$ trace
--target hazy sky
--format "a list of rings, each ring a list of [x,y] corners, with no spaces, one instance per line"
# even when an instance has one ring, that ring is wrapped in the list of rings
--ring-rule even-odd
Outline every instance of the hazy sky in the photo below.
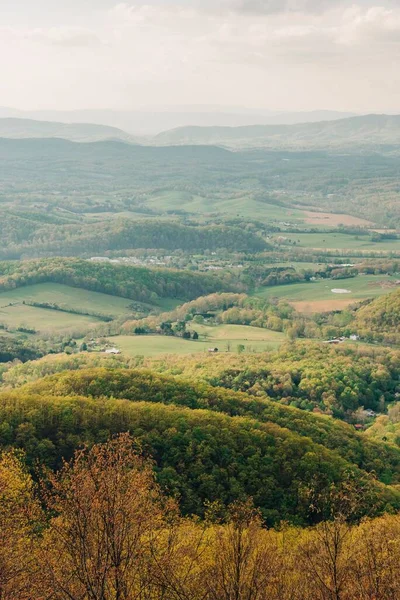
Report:
[[[359,111],[400,111],[400,0],[361,0],[357,2],[333,0],[159,0],[116,2],[112,0],[0,0],[0,105],[26,109],[135,108],[151,105],[200,105],[243,106],[276,110],[309,110],[320,108]]]

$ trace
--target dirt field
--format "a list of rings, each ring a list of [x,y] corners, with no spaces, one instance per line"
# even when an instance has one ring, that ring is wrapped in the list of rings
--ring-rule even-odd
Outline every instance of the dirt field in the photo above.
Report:
[[[337,298],[330,300],[304,301],[291,302],[290,304],[295,308],[296,312],[297,311],[304,314],[308,314],[328,312],[336,310],[344,310],[348,306],[357,302],[362,301],[352,298],[345,298],[335,299]]]
[[[335,227],[341,224],[349,226],[369,226],[373,224],[371,222],[364,219],[348,215],[342,214],[338,214],[319,212],[308,211],[304,211],[304,219],[305,223],[315,225],[323,225]]]

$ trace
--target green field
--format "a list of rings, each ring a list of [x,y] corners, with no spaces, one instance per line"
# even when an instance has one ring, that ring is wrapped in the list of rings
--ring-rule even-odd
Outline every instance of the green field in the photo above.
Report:
[[[245,194],[241,196],[229,198],[204,197],[187,192],[173,191],[169,191],[156,194],[146,201],[146,205],[159,212],[164,211],[177,210],[199,215],[210,214],[214,214],[229,215],[229,217],[241,217],[247,219],[255,219],[266,222],[273,220],[279,220],[288,221],[292,223],[300,223],[304,217],[304,212],[295,208],[289,208],[268,203],[267,201],[256,200],[250,196]]]
[[[60,284],[44,283],[24,287],[0,293],[0,322],[10,327],[15,328],[22,326],[40,331],[60,331],[72,328],[87,327],[100,322],[96,317],[78,315],[24,305],[23,302],[47,302],[78,310],[95,312],[114,317],[118,317],[129,313],[130,300],[116,297],[101,293],[88,291]]]
[[[373,242],[368,235],[364,236],[357,236],[353,234],[331,233],[282,233],[281,236],[287,238],[288,241],[295,242],[297,247],[314,249],[337,250],[353,250],[383,252],[400,252],[400,240],[389,240],[377,242]]]
[[[290,301],[298,301],[357,300],[376,297],[388,293],[392,292],[395,288],[387,286],[394,281],[392,277],[383,275],[359,275],[354,278],[335,280],[322,280],[314,282],[300,283],[279,286],[259,288],[256,292],[256,296],[264,298],[284,298]],[[331,289],[346,289],[351,293],[341,294],[332,293]]]
[[[229,351],[237,352],[237,345],[244,345],[246,352],[259,352],[276,348],[287,339],[284,334],[253,327],[237,325],[223,325],[214,327],[195,324],[195,328],[200,335],[200,339],[196,341],[173,337],[152,335],[146,336],[116,336],[109,339],[124,354],[133,356],[137,355],[152,356],[160,354],[190,354],[200,352],[206,352],[210,348],[216,347],[221,351]]]

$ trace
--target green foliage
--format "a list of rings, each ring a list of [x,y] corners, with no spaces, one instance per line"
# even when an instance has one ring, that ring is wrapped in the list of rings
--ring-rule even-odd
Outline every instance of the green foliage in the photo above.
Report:
[[[266,398],[255,398],[242,393],[212,387],[201,382],[195,383],[147,371],[92,369],[75,372],[66,372],[42,379],[25,387],[22,391],[37,394],[61,396],[81,395],[96,398],[106,397],[177,405],[197,409],[213,410],[233,416],[246,416],[266,423],[271,422],[288,429],[297,434],[312,439],[314,443],[320,444],[336,452],[345,459],[366,471],[373,472],[387,481],[400,481],[400,450],[396,451],[384,445],[379,445],[369,442],[356,433],[353,427],[327,417],[307,413],[295,408],[281,405]]]
[[[299,523],[306,523],[308,511],[299,502],[300,488],[315,481],[316,474],[322,483],[339,482],[350,470],[361,480],[366,476],[331,451],[272,423],[260,423],[248,418],[229,416],[205,410],[192,410],[159,404],[110,399],[74,397],[59,398],[43,393],[36,395],[21,391],[0,394],[0,440],[3,446],[13,445],[25,449],[30,465],[38,458],[53,467],[60,466],[61,457],[70,458],[75,448],[83,442],[103,441],[120,431],[128,431],[139,440],[144,451],[154,457],[158,481],[170,493],[178,495],[184,514],[203,514],[205,502],[219,501],[225,504],[251,495],[270,524],[283,519]],[[373,499],[385,507],[388,503],[399,507],[400,499],[395,491],[375,482]]]
[[[130,298],[138,301],[156,304],[160,298],[173,298],[192,299],[207,293],[235,288],[237,284],[230,280],[229,276],[218,278],[210,274],[202,274],[185,271],[179,271],[100,263],[79,259],[63,259],[55,258],[13,263],[0,262],[0,291],[5,291],[32,284],[49,282],[60,283],[89,290]]]
[[[0,363],[6,363],[15,360],[19,360],[23,362],[34,360],[42,356],[42,354],[39,350],[32,346],[28,342],[8,336],[0,336]]]
[[[400,342],[400,289],[388,295],[378,298],[363,306],[356,312],[353,326],[362,338],[368,340],[375,340],[382,341],[386,343],[397,344]]]
[[[285,405],[290,405],[307,410],[315,410],[350,420],[355,410],[361,406],[379,411],[385,408],[385,404],[393,402],[400,391],[399,381],[400,375],[400,355],[399,351],[370,347],[362,347],[345,344],[335,347],[313,342],[297,341],[289,345],[283,346],[279,351],[266,354],[243,354],[239,357],[231,354],[221,354],[217,356],[168,357],[168,361],[160,359],[147,360],[146,365],[169,373],[183,373],[187,376],[206,381],[214,386],[220,386],[238,391],[242,391],[257,397],[270,397]]]

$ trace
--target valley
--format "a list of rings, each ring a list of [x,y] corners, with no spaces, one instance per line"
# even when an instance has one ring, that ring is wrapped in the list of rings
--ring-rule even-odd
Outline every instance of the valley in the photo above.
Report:
[[[14,138],[0,139],[0,481],[10,467],[33,483],[38,463],[54,481],[83,461],[79,477],[84,477],[86,460],[114,460],[117,447],[125,450],[118,460],[124,474],[126,458],[146,465],[147,478],[166,502],[174,502],[177,519],[172,539],[185,527],[206,527],[208,539],[215,527],[226,533],[232,510],[256,511],[258,532],[277,531],[305,537],[329,526],[362,527],[366,517],[385,524],[400,510],[400,442],[398,409],[400,393],[400,226],[396,150],[351,148],[350,154],[325,149],[197,146],[144,146],[108,130],[46,123],[42,140],[25,137],[43,129],[42,124],[2,123]],[[343,520],[337,502],[348,497],[353,505]],[[33,532],[31,537],[43,553],[43,541]],[[101,482],[106,469],[104,461],[98,471]],[[302,542],[293,552],[304,552]]]

